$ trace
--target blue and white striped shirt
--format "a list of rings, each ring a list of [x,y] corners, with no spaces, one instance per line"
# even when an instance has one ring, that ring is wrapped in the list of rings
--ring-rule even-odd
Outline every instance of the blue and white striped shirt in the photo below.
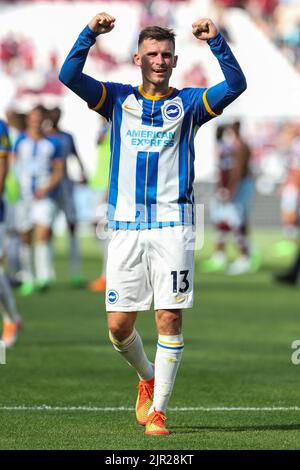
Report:
[[[60,152],[60,148],[58,140],[53,137],[43,137],[37,140],[30,138],[28,134],[22,133],[16,141],[14,151],[16,159],[15,168],[15,172],[19,185],[22,199],[29,199],[33,198],[36,190],[46,187],[50,180],[53,169],[53,160],[61,159]],[[53,190],[49,196],[54,197],[55,190]]]
[[[209,42],[211,49],[218,59],[226,80],[209,89],[201,88],[186,88],[181,90],[170,88],[165,96],[151,96],[146,94],[141,86],[135,87],[118,83],[100,82],[82,73],[83,67],[90,47],[95,41],[95,35],[87,26],[77,40],[66,60],[60,73],[60,80],[86,101],[90,107],[112,122],[108,221],[110,228],[121,229],[143,229],[167,226],[193,224],[194,220],[193,208],[194,204],[193,184],[194,180],[194,138],[200,126],[222,112],[223,108],[232,102],[246,87],[246,82],[243,74],[228,45],[220,34]]]

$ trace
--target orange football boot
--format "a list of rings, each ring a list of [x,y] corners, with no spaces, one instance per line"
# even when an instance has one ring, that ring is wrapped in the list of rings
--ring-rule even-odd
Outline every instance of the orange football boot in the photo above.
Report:
[[[88,290],[92,292],[105,292],[106,286],[106,277],[103,275],[101,275],[101,276],[88,284]]]
[[[3,331],[2,336],[1,338],[7,348],[13,346],[16,342],[18,338],[19,332],[20,331],[22,327],[22,323],[21,318],[19,318],[14,322],[7,321],[3,323]]]
[[[138,391],[138,395],[136,403],[136,417],[137,421],[140,425],[145,426],[148,418],[148,413],[153,402],[154,384],[154,378],[147,381],[145,380],[140,380],[138,386],[137,385]]]
[[[167,418],[166,417],[164,413],[160,411],[158,411],[154,409],[154,411],[149,415],[146,423],[146,427],[145,434],[148,435],[169,435],[170,433],[165,427],[164,423]]]

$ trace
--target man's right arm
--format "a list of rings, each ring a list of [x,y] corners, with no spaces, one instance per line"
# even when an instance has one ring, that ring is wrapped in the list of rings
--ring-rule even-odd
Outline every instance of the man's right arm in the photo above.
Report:
[[[93,18],[80,34],[78,38],[67,57],[62,67],[58,78],[69,88],[89,104],[89,106],[93,107],[98,103],[102,88],[100,82],[87,75],[82,72],[85,64],[90,47],[96,42],[96,38],[99,34],[103,34],[112,30],[114,26],[115,19],[106,13],[100,13]]]

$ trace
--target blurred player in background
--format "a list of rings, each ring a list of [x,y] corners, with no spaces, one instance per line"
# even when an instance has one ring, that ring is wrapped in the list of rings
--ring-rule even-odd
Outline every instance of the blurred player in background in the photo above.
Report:
[[[16,287],[20,285],[21,281],[20,275],[21,275],[20,249],[21,245],[20,237],[17,231],[16,224],[16,205],[20,197],[20,188],[16,177],[14,165],[14,161],[11,157],[9,160],[9,168],[5,183],[5,191],[6,213],[5,221],[6,229],[6,246],[7,272],[12,286]],[[14,148],[16,141],[20,134],[24,132],[26,128],[26,115],[11,109],[6,113],[9,138],[12,150]]]
[[[211,20],[202,18],[192,25],[192,32],[197,39],[207,41],[223,72],[225,80],[209,89],[197,88],[175,89],[169,86],[170,77],[177,64],[175,52],[175,36],[172,30],[155,26],[141,30],[138,43],[138,51],[134,56],[134,64],[141,68],[143,84],[139,86],[97,81],[82,72],[90,47],[94,44],[98,35],[110,32],[114,28],[115,18],[104,12],[94,17],[81,33],[60,71],[60,80],[87,102],[90,107],[112,122],[111,165],[108,204],[108,225],[113,229],[108,251],[106,301],[109,335],[114,347],[135,369],[140,379],[138,397],[136,405],[136,419],[145,429],[146,435],[166,435],[170,432],[165,428],[166,412],[184,347],[182,331],[182,309],[193,307],[194,252],[195,235],[194,230],[193,192],[194,170],[194,136],[200,126],[219,114],[246,89],[246,80],[229,47]],[[155,368],[146,356],[141,339],[135,327],[138,311],[150,310],[153,296],[158,336]]]
[[[69,157],[75,157],[78,163],[81,173],[81,183],[87,182],[84,168],[75,145],[73,136],[69,133],[64,131],[59,127],[59,123],[61,116],[61,109],[57,107],[48,111],[47,116],[50,127],[47,131],[47,135],[54,137],[58,140],[60,146],[60,150],[64,165],[64,174],[62,180],[59,184],[56,195],[56,200],[58,207],[65,214],[70,240],[70,281],[73,286],[81,286],[83,282],[81,274],[81,263],[77,232],[78,226],[74,196],[74,182],[69,178],[67,165]]]
[[[281,189],[281,216],[283,239],[274,246],[274,253],[278,256],[285,256],[293,253],[299,236],[299,218],[300,196],[299,171],[300,165],[300,125],[296,122],[289,122],[283,126],[279,142],[280,149],[284,158],[286,159],[286,176]]]
[[[15,302],[10,285],[6,276],[3,265],[4,257],[5,227],[4,222],[5,214],[5,210],[3,198],[3,194],[5,182],[5,178],[8,170],[8,154],[10,149],[10,145],[8,135],[8,131],[4,121],[0,120],[0,304],[3,321],[3,329],[1,339],[5,344],[7,348],[11,346],[17,341],[19,331],[21,327],[21,319],[17,311]]]
[[[249,272],[257,268],[257,258],[251,253],[249,237],[249,211],[254,193],[254,182],[251,175],[250,166],[251,150],[241,135],[240,130],[240,122],[236,121],[231,125],[217,127],[217,133],[218,155],[218,164],[219,170],[216,197],[212,200],[211,209],[211,217],[217,231],[217,242],[215,251],[211,258],[203,262],[203,270],[206,272],[213,272],[222,271],[228,268],[227,273],[231,275],[237,275]],[[234,235],[240,254],[238,258],[228,266],[227,257],[225,250],[227,238],[230,233]]]
[[[300,126],[296,123],[288,123],[286,131],[288,136],[287,143],[289,147],[289,163],[287,177],[282,189],[282,198],[281,202],[282,218],[284,226],[284,232],[286,236],[286,240],[292,241],[299,246],[293,263],[286,273],[276,275],[274,279],[280,282],[290,284],[296,284],[299,276],[300,268],[300,251],[299,228],[300,218],[299,214],[300,206]],[[281,253],[289,254],[288,245],[283,252],[281,242]]]
[[[284,273],[275,275],[274,277],[276,281],[281,283],[293,285],[296,285],[298,281],[300,272],[300,244],[298,244],[298,250],[296,254],[295,258],[288,270]]]
[[[107,230],[107,201],[109,178],[110,146],[110,126],[106,120],[101,117],[101,126],[97,143],[98,147],[97,152],[97,161],[95,174],[90,181],[90,186],[94,192],[93,201],[94,199],[94,206],[92,210],[93,214],[93,223],[97,239],[99,244],[102,257],[102,271],[100,277],[89,283],[88,288],[91,292],[104,292],[106,288],[106,273],[107,253],[109,240],[109,236]]]
[[[21,295],[30,295],[35,288],[44,289],[48,287],[51,280],[53,269],[52,265],[51,236],[51,230],[57,209],[56,203],[54,198],[57,187],[63,176],[63,160],[61,156],[59,142],[55,137],[46,136],[43,131],[43,124],[45,117],[45,109],[41,106],[37,106],[27,114],[27,121],[26,132],[20,135],[16,142],[14,150],[16,176],[20,187],[20,200],[17,205],[16,212],[16,224],[22,240],[21,250],[22,282],[20,289]],[[33,270],[32,249],[33,239],[35,248],[35,274]]]

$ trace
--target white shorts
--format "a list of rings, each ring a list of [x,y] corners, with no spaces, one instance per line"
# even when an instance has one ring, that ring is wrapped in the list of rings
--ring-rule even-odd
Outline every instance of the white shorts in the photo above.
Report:
[[[54,221],[57,211],[57,206],[54,200],[48,198],[38,200],[31,200],[33,199],[19,201],[16,206],[16,227],[19,232],[23,233],[31,230],[36,225],[40,225],[46,227],[51,227]]]
[[[191,308],[193,303],[194,258],[195,238],[194,228],[190,226],[178,226],[147,230],[120,230],[112,231],[112,236],[108,249],[106,300],[106,310],[124,312],[149,310],[154,296],[154,309],[172,309]]]

